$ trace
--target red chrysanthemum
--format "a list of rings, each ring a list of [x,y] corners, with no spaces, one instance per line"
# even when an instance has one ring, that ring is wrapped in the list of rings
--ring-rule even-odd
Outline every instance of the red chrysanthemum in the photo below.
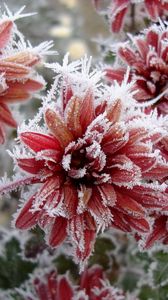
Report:
[[[108,9],[108,13],[110,24],[111,30],[116,33],[120,31],[124,25],[125,19],[131,5],[138,4],[144,8],[147,13],[147,14],[152,20],[153,21],[157,21],[158,17],[162,16],[163,14],[168,12],[168,5],[167,1],[161,0],[133,0],[112,0],[110,8]],[[94,3],[96,8],[98,9],[100,4],[102,4],[103,3],[99,0],[93,0]],[[137,17],[136,15],[135,18]]]
[[[155,123],[160,121],[157,116],[145,115],[143,112],[129,109],[124,105],[124,101],[127,97],[124,86],[108,87],[103,86],[97,87],[95,83],[97,72],[90,72],[93,78],[89,78],[87,65],[85,59],[80,73],[78,66],[68,75],[68,67],[62,66],[66,73],[63,87],[59,82],[61,99],[59,99],[60,105],[45,104],[40,113],[44,113],[45,126],[42,130],[31,121],[27,127],[23,126],[19,131],[20,145],[14,154],[15,161],[20,169],[27,172],[29,176],[20,178],[16,182],[7,184],[1,187],[1,193],[26,184],[35,184],[34,192],[21,209],[16,218],[15,227],[22,229],[28,229],[38,224],[46,233],[47,241],[50,246],[55,247],[62,243],[68,235],[73,246],[75,260],[82,264],[86,261],[92,251],[97,231],[113,226],[127,232],[136,231],[142,234],[150,230],[148,209],[152,210],[161,209],[167,206],[167,196],[155,181],[164,179],[168,174],[168,166],[157,149],[157,143],[164,138],[164,131]],[[55,64],[56,69],[60,71],[61,67]],[[115,95],[123,97],[123,99],[116,99]],[[41,122],[39,113],[36,121]],[[60,73],[56,81],[60,78]],[[38,182],[40,186],[36,186]]]
[[[69,279],[67,275],[58,275],[55,269],[49,271],[44,274],[39,273],[34,276],[35,278],[31,284],[34,288],[30,287],[33,292],[26,292],[20,290],[21,294],[25,300],[60,300],[103,300],[107,299],[112,300],[124,300],[125,298],[124,293],[110,285],[106,278],[105,274],[100,266],[93,266],[85,271],[81,276],[79,285],[73,286],[72,282]],[[30,284],[30,283],[27,287],[27,290]]]
[[[140,102],[148,101],[154,99],[153,103],[154,103],[153,107],[157,107],[159,113],[164,114],[168,114],[168,91],[167,87],[168,75],[168,32],[167,27],[163,24],[159,26],[155,25],[151,27],[139,36],[131,37],[132,43],[119,46],[117,51],[117,55],[125,64],[125,68],[124,66],[115,68],[115,65],[113,68],[109,67],[106,68],[106,76],[108,80],[112,81],[116,80],[120,83],[123,79],[128,65],[130,68],[130,74],[129,81],[135,80],[134,90],[136,91],[135,97],[137,101],[142,101]]]
[[[18,126],[8,106],[9,103],[19,102],[31,98],[33,93],[43,88],[44,86],[44,80],[35,74],[34,73],[34,67],[41,59],[42,50],[47,50],[53,44],[49,43],[40,44],[44,47],[38,47],[35,49],[28,47],[23,39],[23,36],[19,33],[13,20],[15,16],[9,17],[4,15],[0,23],[0,143],[3,143],[5,138],[4,125],[15,127]],[[17,12],[16,16],[19,17],[19,15]]]

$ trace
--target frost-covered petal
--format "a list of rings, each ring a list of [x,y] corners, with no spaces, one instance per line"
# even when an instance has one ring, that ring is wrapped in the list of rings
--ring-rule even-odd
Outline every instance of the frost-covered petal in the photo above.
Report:
[[[40,172],[44,167],[44,161],[38,161],[34,158],[21,158],[17,160],[18,166],[24,170],[25,171],[32,174],[36,174]]]
[[[2,103],[0,105],[0,118],[1,122],[2,122],[10,126],[15,127],[17,126],[17,124],[12,115],[12,114],[6,104]]]
[[[28,75],[30,72],[30,68],[16,63],[6,62],[1,60],[0,63],[0,71],[1,73],[5,73],[6,78],[9,80],[21,79]]]
[[[0,26],[0,49],[3,49],[7,44],[8,43],[11,36],[12,31],[13,27],[13,22],[11,20],[7,20],[5,21],[1,21]]]
[[[72,300],[73,295],[73,293],[74,295],[73,290],[70,284],[66,278],[65,277],[61,277],[58,282],[57,290],[57,294],[56,295],[57,299],[62,300]]]
[[[57,247],[59,245],[63,242],[67,235],[67,230],[66,232],[67,224],[67,220],[64,218],[59,216],[54,219],[56,220],[53,220],[53,224],[51,226],[49,234],[47,240],[48,240],[48,244],[53,247]]]
[[[24,144],[31,148],[33,151],[37,152],[48,149],[54,149],[60,151],[61,149],[61,147],[59,141],[54,137],[50,135],[46,135],[36,132],[24,132],[20,134],[20,137]]]
[[[87,128],[88,124],[89,126],[92,121],[93,121],[94,117],[94,97],[91,91],[89,90],[88,90],[85,95],[82,102],[81,106],[80,115],[80,123],[82,127],[83,132],[85,132]]]
[[[40,213],[40,211],[37,211],[33,212],[32,209],[35,197],[36,197],[36,194],[35,194],[28,200],[19,213],[15,221],[15,224],[16,228],[23,229],[29,229],[36,225],[38,221],[38,217]]]
[[[66,217],[68,218],[73,217],[76,213],[76,211],[78,203],[78,195],[76,187],[70,182],[66,182],[63,187],[64,197],[64,209],[66,212]]]
[[[69,130],[70,130],[74,137],[78,138],[79,137],[82,135],[82,128],[80,122],[80,116],[81,104],[82,100],[79,98],[74,96],[73,98],[72,96],[68,103],[66,107],[66,123]]]
[[[60,115],[54,111],[50,109],[48,109],[45,113],[45,119],[49,129],[50,129],[52,133],[60,143],[61,145],[61,146],[65,147],[74,139],[72,134],[68,128],[63,121]]]

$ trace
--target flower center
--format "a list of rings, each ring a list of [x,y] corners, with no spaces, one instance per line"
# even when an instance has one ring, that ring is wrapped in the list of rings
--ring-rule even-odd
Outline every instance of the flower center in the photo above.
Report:
[[[101,148],[101,145],[96,141],[95,140],[89,143],[83,140],[80,140],[75,143],[76,142],[71,142],[65,150],[65,153],[62,160],[62,166],[65,171],[67,176],[76,179],[84,180],[88,181],[92,180],[95,181],[97,177],[99,177],[106,164],[106,157],[104,153]]]

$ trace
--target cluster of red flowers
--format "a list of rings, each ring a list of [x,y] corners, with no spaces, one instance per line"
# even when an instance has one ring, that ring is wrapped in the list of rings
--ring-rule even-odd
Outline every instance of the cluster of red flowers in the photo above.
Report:
[[[72,280],[66,275],[58,275],[55,269],[49,271],[44,274],[39,274],[35,275],[32,283],[33,287],[33,291],[31,294],[30,292],[26,293],[22,291],[19,292],[24,296],[24,300],[51,300],[49,299],[58,300],[89,300],[101,300],[105,299],[114,300],[125,300],[126,298],[122,291],[119,290],[110,285],[101,267],[96,265],[86,270],[80,277],[79,285],[73,285]],[[129,299],[136,300],[135,298],[131,298]]]
[[[110,27],[112,31],[116,33],[120,31],[122,28],[124,24],[125,19],[131,6],[136,4],[137,6],[140,5],[139,11],[141,9],[146,11],[149,18],[153,20],[153,21],[157,21],[159,16],[160,17],[163,15],[168,12],[168,2],[165,0],[112,0],[110,6],[108,10],[108,15],[110,23]],[[98,10],[99,5],[104,1],[98,0],[93,0],[95,6]]]

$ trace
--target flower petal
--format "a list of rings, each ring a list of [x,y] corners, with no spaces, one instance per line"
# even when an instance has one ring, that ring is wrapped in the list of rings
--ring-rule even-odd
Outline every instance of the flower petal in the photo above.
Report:
[[[68,300],[72,300],[73,295],[73,293],[74,295],[73,290],[69,282],[66,278],[64,275],[64,277],[62,276],[59,280],[58,282],[56,298],[54,296],[54,299],[65,300],[65,299]]]
[[[66,237],[67,233],[66,231],[67,225],[67,220],[64,218],[59,216],[54,219],[54,222],[51,227],[48,238],[48,244],[53,247],[55,247],[59,245],[63,242]]]
[[[81,103],[82,103],[81,99],[78,98],[80,97],[73,96],[69,101],[66,107],[66,121],[68,129],[69,129],[75,138],[77,138],[81,136],[82,134],[82,128],[80,122],[80,117]]]
[[[85,132],[88,126],[93,121],[94,117],[94,98],[93,93],[89,90],[88,90],[85,95],[82,102],[81,106],[80,117],[80,123],[82,127],[83,132]]]
[[[8,105],[6,105],[3,103],[1,103],[0,106],[0,120],[4,123],[5,123],[10,126],[15,127],[17,127],[17,124],[12,115],[12,114],[7,106]]]
[[[45,135],[40,133],[32,132],[24,132],[20,134],[20,137],[23,143],[36,152],[48,149],[61,150],[61,147],[59,141],[54,137],[49,135]]]
[[[36,225],[37,224],[40,211],[38,211],[32,212],[31,210],[33,206],[34,200],[36,196],[36,194],[34,194],[26,203],[20,211],[20,212],[16,219],[15,224],[16,228],[23,229],[29,229]]]
[[[53,134],[57,139],[60,143],[62,147],[66,147],[74,138],[72,134],[64,123],[59,114],[56,112],[50,109],[47,109],[46,113],[45,111],[45,119],[49,129],[50,129]]]
[[[0,49],[2,49],[6,46],[9,41],[12,31],[13,26],[13,22],[11,20],[7,20],[2,22],[1,21],[0,28]]]
[[[20,158],[22,159],[17,159],[18,166],[25,171],[32,174],[36,174],[40,172],[44,167],[44,161],[38,161],[34,159],[36,158]]]
[[[70,182],[66,182],[63,187],[64,195],[64,208],[66,212],[66,217],[69,218],[73,217],[76,213],[76,211],[78,203],[78,195],[76,187]]]
[[[1,60],[0,63],[0,71],[1,73],[5,73],[6,79],[10,80],[14,80],[23,78],[29,74],[30,72],[30,68],[16,63],[6,62]]]

